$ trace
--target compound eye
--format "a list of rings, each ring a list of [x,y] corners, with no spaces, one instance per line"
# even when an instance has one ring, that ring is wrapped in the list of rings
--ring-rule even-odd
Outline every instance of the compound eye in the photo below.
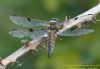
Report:
[[[58,18],[53,18],[53,20],[58,21]]]
[[[53,18],[49,20],[52,21],[50,20],[54,21],[58,22],[58,18],[54,18],[56,17]]]

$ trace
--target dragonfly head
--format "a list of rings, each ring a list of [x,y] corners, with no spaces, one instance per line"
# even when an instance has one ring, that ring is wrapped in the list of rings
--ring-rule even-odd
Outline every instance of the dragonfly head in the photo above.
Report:
[[[58,30],[62,29],[62,25],[61,25],[58,23],[58,19],[56,18],[52,18],[49,22],[50,26],[48,27],[50,30],[54,30],[58,31]]]
[[[52,18],[49,22],[50,25],[54,25],[58,23],[58,19],[54,17],[55,18]]]

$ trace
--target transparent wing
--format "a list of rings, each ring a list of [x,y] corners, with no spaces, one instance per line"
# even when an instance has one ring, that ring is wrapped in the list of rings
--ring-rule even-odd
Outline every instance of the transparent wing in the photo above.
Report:
[[[36,38],[37,38],[45,33],[45,31],[43,30],[37,30],[33,31],[32,29],[16,29],[11,31],[8,33],[14,37],[21,38],[27,37],[32,38],[33,38],[33,34],[35,39]]]
[[[48,26],[49,25],[48,22],[34,19],[27,18],[19,16],[12,16],[8,17],[10,18],[12,22],[18,25],[21,25],[25,27],[29,27],[40,26]]]
[[[93,29],[81,28],[79,29],[70,30],[70,29],[63,32],[63,33],[57,35],[64,36],[75,36],[82,35],[94,32],[94,30]]]
[[[21,38],[27,37],[32,38],[33,32],[27,29],[15,29],[11,31],[8,33],[14,37]]]
[[[46,31],[42,30],[37,30],[39,31],[35,30],[34,33],[34,38],[38,38],[46,33]]]

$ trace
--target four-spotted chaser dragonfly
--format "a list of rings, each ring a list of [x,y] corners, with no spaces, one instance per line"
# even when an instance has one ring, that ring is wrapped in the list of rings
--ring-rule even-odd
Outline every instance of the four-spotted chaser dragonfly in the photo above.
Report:
[[[30,28],[28,29],[15,29],[10,31],[9,34],[10,34],[14,37],[23,38],[24,37],[28,37],[33,38],[33,34],[35,39],[36,38],[37,38],[42,35],[46,33],[47,33],[48,37],[47,36],[48,51],[48,57],[50,57],[53,51],[54,45],[57,38],[57,35],[55,35],[55,33],[62,29],[64,24],[62,24],[66,21],[62,22],[59,22],[57,18],[52,18],[49,22],[33,19],[28,18],[17,16],[10,16],[11,21],[16,24],[19,25]],[[90,33],[94,31],[94,30],[88,28],[82,27],[84,28],[75,28],[73,27],[69,29],[60,34],[57,34],[60,36],[76,36]],[[32,30],[34,29],[31,29],[35,27],[39,28],[42,27],[46,29],[44,30]]]

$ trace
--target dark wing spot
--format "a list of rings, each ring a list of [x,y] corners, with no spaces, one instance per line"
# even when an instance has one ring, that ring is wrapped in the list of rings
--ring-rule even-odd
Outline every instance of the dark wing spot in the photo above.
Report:
[[[94,15],[92,14],[87,14],[90,15]]]
[[[72,31],[76,29],[75,25],[74,27],[70,28],[71,32]]]
[[[26,19],[30,22],[31,22],[31,19],[29,18]]]
[[[43,27],[41,30],[45,30]]]
[[[77,20],[78,18],[79,17],[75,17],[74,20]]]
[[[27,29],[31,32],[35,31],[32,29],[31,29]]]
[[[87,21],[83,23],[85,23],[85,24],[89,22]]]
[[[15,30],[19,30],[17,29],[12,29]]]
[[[14,14],[14,15],[11,16],[18,16]]]

